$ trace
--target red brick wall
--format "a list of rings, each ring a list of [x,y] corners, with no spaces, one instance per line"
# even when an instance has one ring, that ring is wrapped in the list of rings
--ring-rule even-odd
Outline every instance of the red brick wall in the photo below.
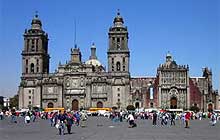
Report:
[[[189,80],[190,92],[190,107],[193,106],[191,105],[196,103],[199,108],[202,109],[202,103],[201,102],[202,98],[202,94],[197,86],[196,82],[195,82],[191,79]]]

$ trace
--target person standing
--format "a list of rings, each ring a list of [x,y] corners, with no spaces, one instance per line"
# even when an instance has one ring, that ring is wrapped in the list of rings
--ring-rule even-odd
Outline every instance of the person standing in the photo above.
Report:
[[[25,123],[28,123],[26,124],[30,123],[31,117],[30,119],[30,114],[28,113],[26,113],[25,119]]]
[[[191,113],[190,112],[186,112],[185,117],[185,128],[189,128],[189,122],[191,115]]]
[[[157,113],[155,111],[153,114],[153,125],[157,125]]]
[[[16,118],[16,113],[15,109],[12,109],[11,112],[11,122],[13,123],[17,123]]]
[[[217,121],[217,114],[216,116],[214,112],[213,111],[211,117],[210,115],[212,127],[213,125],[214,127]]]
[[[34,123],[36,119],[36,112],[34,111],[32,111],[32,119]]]
[[[3,120],[4,118],[4,112],[2,110],[0,113],[0,120]]]
[[[170,116],[171,121],[171,125],[175,125],[175,120],[176,116],[174,112],[172,112]]]
[[[84,111],[82,111],[81,116],[81,121],[80,126],[82,127],[86,127],[86,121],[88,116],[87,115]]]

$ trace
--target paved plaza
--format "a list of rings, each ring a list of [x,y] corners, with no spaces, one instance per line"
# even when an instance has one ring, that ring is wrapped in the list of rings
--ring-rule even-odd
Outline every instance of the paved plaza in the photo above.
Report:
[[[178,120],[176,126],[152,126],[152,120],[136,120],[138,127],[134,128],[128,128],[128,124],[126,121],[122,122],[111,122],[108,118],[100,117],[99,118],[95,117],[90,117],[87,122],[87,127],[83,128],[75,126],[72,127],[72,134],[58,135],[58,131],[55,127],[50,127],[49,120],[44,120],[38,119],[35,123],[31,122],[30,124],[25,124],[22,118],[19,118],[17,124],[13,124],[7,119],[0,122],[0,140],[220,140],[220,123],[217,122],[216,126],[210,126],[209,120],[203,120],[201,121],[197,120],[193,120],[189,122],[191,127],[187,130]]]

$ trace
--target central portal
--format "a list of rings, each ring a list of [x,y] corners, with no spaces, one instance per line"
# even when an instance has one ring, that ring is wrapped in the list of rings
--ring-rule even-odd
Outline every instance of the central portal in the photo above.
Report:
[[[170,109],[177,109],[177,98],[176,97],[172,97],[170,100]]]
[[[72,102],[72,110],[77,111],[78,111],[79,107],[79,103],[78,100],[74,99]]]

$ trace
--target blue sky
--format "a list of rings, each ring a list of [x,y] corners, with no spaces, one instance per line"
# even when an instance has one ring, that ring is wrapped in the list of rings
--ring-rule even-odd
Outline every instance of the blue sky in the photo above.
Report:
[[[130,71],[132,76],[155,76],[158,65],[164,63],[166,54],[169,50],[177,63],[182,65],[187,64],[190,66],[190,76],[194,77],[202,75],[202,68],[207,66],[211,68],[213,73],[213,83],[215,89],[219,89],[220,83],[220,6],[219,0],[141,0],[137,1],[121,0],[77,0],[31,0],[21,0],[17,1],[11,0],[0,0],[0,62],[1,66],[0,71],[0,95],[9,96],[16,94],[20,80],[21,72],[21,52],[23,48],[23,34],[25,29],[30,27],[32,18],[37,10],[43,24],[43,28],[49,35],[49,52],[51,57],[50,62],[50,72],[54,72],[59,62],[64,63],[70,59],[70,50],[74,43],[74,19],[76,19],[77,27],[77,43],[82,52],[83,61],[89,59],[91,43],[95,42],[97,49],[97,55],[102,64],[107,66],[108,31],[119,8],[129,32],[129,47],[131,52]]]

